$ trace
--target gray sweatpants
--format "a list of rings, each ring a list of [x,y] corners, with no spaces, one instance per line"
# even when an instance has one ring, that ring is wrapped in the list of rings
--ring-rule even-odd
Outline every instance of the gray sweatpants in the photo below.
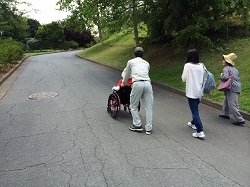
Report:
[[[241,122],[245,120],[243,118],[239,111],[238,102],[238,95],[239,97],[238,93],[233,92],[229,91],[226,91],[225,93],[225,97],[222,110],[223,114],[229,116],[230,114],[231,113],[235,119],[236,122]]]
[[[150,81],[139,81],[133,83],[131,92],[130,97],[130,108],[133,119],[133,125],[137,127],[142,126],[142,122],[139,115],[138,106],[141,99],[141,101],[146,113],[146,119],[145,130],[147,131],[151,131],[152,129],[152,123],[153,103],[153,93],[152,86]]]

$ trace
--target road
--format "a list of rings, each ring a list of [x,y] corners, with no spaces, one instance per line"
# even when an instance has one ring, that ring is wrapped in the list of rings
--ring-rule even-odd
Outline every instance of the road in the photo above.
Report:
[[[157,187],[202,186],[209,187],[250,186],[250,141],[249,121],[246,121],[246,127],[232,126],[232,121],[218,118],[221,111],[200,103],[200,113],[206,136],[205,140],[196,139],[191,136],[193,130],[186,125],[191,118],[186,98],[153,84],[154,98],[153,131],[151,135],[129,131],[128,127],[133,122],[129,113],[122,111],[116,120],[112,119],[106,111],[107,100],[112,88],[120,78],[120,73],[112,69],[76,57],[74,52],[60,53],[29,57],[22,64],[0,87],[0,187],[81,187],[85,186],[106,187]],[[52,92],[58,94],[54,97],[45,98],[44,92]],[[141,117],[145,122],[145,111],[141,108]],[[41,97],[29,99],[34,94]]]

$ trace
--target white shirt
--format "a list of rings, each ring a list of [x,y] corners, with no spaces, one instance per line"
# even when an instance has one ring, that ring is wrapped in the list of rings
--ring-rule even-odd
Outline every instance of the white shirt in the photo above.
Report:
[[[186,63],[183,70],[182,77],[183,82],[186,82],[186,95],[188,98],[197,99],[198,99],[202,88],[203,78],[204,72],[204,68],[202,63],[195,64],[191,63]]]
[[[136,57],[136,58],[129,60],[125,69],[124,72],[123,84],[125,85],[125,84],[131,75],[132,79],[132,83],[133,82],[141,80],[149,80],[150,82],[149,72],[150,66],[148,62],[140,57]]]

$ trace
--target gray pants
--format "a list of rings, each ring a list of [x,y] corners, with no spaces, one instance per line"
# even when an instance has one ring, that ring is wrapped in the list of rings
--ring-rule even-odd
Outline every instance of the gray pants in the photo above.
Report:
[[[152,86],[150,81],[139,81],[133,83],[131,92],[130,97],[130,108],[133,119],[133,125],[137,127],[142,126],[142,123],[139,115],[138,106],[141,99],[141,101],[146,113],[146,119],[145,130],[147,131],[151,131],[152,129],[152,123],[153,97],[153,93]]]
[[[241,122],[245,120],[243,118],[239,111],[238,102],[238,98],[239,94],[234,92],[228,91],[225,92],[225,97],[222,110],[223,114],[229,116],[230,114],[231,113],[235,119],[236,122]]]

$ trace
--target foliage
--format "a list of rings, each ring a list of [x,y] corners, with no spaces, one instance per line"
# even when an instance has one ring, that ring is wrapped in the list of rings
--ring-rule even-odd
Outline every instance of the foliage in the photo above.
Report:
[[[23,44],[12,39],[0,39],[0,66],[4,66],[6,64],[16,60],[20,60],[23,56],[25,52],[24,50],[24,46]]]
[[[139,5],[141,1],[132,0],[86,0],[82,1],[76,0],[59,0],[58,3],[61,9],[65,9],[71,11],[72,15],[70,16],[71,22],[73,19],[75,23],[80,18],[86,27],[86,30],[92,30],[97,28],[99,40],[102,45],[104,39],[103,35],[108,35],[117,32],[122,31],[123,27],[129,25],[129,28],[133,26],[132,21],[134,25],[135,30],[139,20],[140,16],[134,16],[136,15],[132,8],[132,1],[136,7]],[[139,36],[135,31],[135,39]]]
[[[64,41],[64,34],[63,27],[60,23],[56,22],[51,22],[53,23],[46,24],[39,27],[37,31],[36,38],[42,40],[42,41],[57,42]]]
[[[86,19],[81,15],[76,13],[74,14],[73,14],[68,17],[62,21],[62,25],[69,30],[76,32],[81,32],[87,30],[88,27],[86,25]]]
[[[158,1],[144,0],[144,20],[148,28],[151,41],[157,41],[168,42],[173,40],[173,43],[183,47],[189,47],[186,45],[192,45],[196,43],[208,44],[210,47],[211,43],[221,37],[225,38],[229,38],[230,35],[235,37],[236,31],[243,36],[249,35],[249,22],[250,0],[239,0],[203,1],[198,1],[194,0],[190,1],[186,1],[182,0],[178,1]],[[237,25],[231,21],[234,20],[238,20],[237,29],[232,29]],[[240,31],[239,31],[240,25],[244,25]],[[193,31],[193,37],[191,31]]]
[[[211,48],[213,47],[213,44],[209,37],[205,36],[201,33],[199,28],[197,28],[194,26],[189,26],[177,33],[175,39],[173,43],[176,48],[176,50],[181,48],[181,47],[185,49],[186,50],[190,48],[195,48],[200,49],[205,48],[205,47],[210,49]]]
[[[16,4],[19,3],[15,0],[1,0],[0,3],[0,38],[6,38],[10,37],[17,40],[22,41],[28,36],[28,32],[27,31],[28,27],[26,18],[22,17],[22,15],[18,10],[16,7]]]
[[[83,18],[86,26],[86,28],[92,28],[94,23],[98,28],[98,31],[101,44],[103,43],[102,30],[102,20],[104,16],[105,12],[102,5],[102,1],[96,0],[87,0],[83,1],[73,0],[61,0],[57,2],[59,4],[61,9],[66,9],[71,11],[72,15],[70,18],[74,20]]]
[[[177,1],[173,0],[165,0],[163,1],[155,0],[86,0],[82,1],[74,0],[59,0],[58,4],[60,5],[61,9],[66,9],[72,11],[72,17],[76,20],[80,18],[86,26],[91,29],[95,25],[98,29],[101,44],[103,43],[101,36],[110,36],[110,34],[116,33],[124,29],[133,28],[134,34],[134,38],[137,42],[136,43],[138,46],[138,36],[137,29],[139,23],[145,23],[148,29],[148,35],[146,44],[158,43],[160,42],[168,45],[173,44],[177,49],[185,47],[184,48],[195,45],[213,47],[213,42],[220,38],[226,38],[233,37],[236,35],[245,36],[249,35],[250,29],[249,13],[250,11],[250,1],[248,0],[199,1],[195,0],[186,1],[182,0]],[[190,31],[194,31],[193,35]]]
[[[79,46],[79,44],[77,42],[73,41],[68,41],[69,45],[69,48],[73,49],[77,49]],[[66,42],[67,42],[67,41],[66,40]]]
[[[41,25],[39,22],[39,21],[32,19],[28,19],[27,22],[29,27],[28,32],[29,30],[29,37],[34,38],[36,34],[38,29]]]
[[[55,42],[49,41],[44,41],[32,39],[33,40],[28,40],[27,43],[29,47],[29,51],[40,50],[60,50],[58,49],[69,50],[70,48],[74,49],[78,47],[79,46],[76,42],[72,41],[53,41]]]
[[[75,30],[71,30],[66,27],[65,26],[64,31],[65,41],[74,41],[81,47],[86,47],[88,43],[89,44],[93,42],[95,42],[94,39],[94,37],[92,36],[90,31],[85,31],[79,32]]]

